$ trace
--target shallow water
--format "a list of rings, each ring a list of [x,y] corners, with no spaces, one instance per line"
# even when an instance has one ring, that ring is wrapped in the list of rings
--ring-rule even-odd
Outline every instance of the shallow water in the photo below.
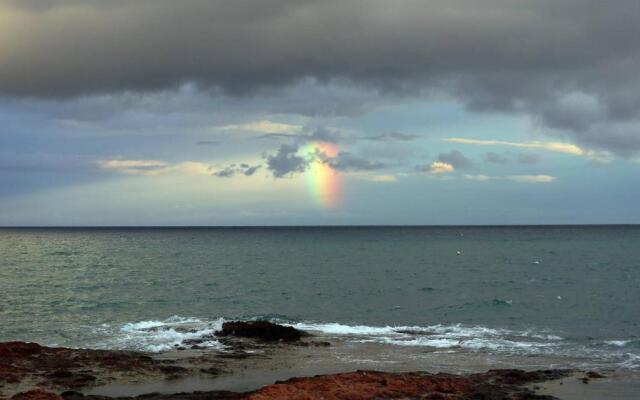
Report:
[[[0,238],[0,340],[18,339],[70,346],[164,350],[217,329],[225,318],[267,318],[356,343],[374,343],[459,354],[496,354],[516,357],[559,356],[576,365],[608,365],[630,369],[640,369],[640,227],[636,226],[592,227],[452,227],[137,229],[2,229]],[[210,347],[221,346],[213,340]]]

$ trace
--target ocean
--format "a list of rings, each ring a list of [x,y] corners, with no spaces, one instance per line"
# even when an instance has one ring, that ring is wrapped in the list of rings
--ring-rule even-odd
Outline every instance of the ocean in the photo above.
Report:
[[[223,321],[235,319],[265,319],[298,327],[344,343],[381,345],[417,356],[433,357],[440,353],[450,361],[499,356],[501,360],[535,361],[535,365],[640,370],[640,226],[538,226],[488,227],[345,227],[0,229],[0,341],[22,340],[60,346],[161,351],[179,347],[184,340],[205,336],[219,328]],[[212,339],[206,345],[216,349],[224,346]]]

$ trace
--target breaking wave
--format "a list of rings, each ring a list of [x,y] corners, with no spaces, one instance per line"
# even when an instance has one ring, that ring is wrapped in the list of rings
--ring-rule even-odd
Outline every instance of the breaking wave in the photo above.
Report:
[[[630,369],[640,369],[640,341],[636,338],[619,338],[603,340],[581,340],[566,338],[547,332],[530,330],[520,331],[479,326],[466,326],[461,324],[422,326],[384,326],[350,325],[339,323],[297,322],[281,317],[271,317],[271,321],[309,332],[321,338],[356,343],[371,343],[384,345],[421,347],[426,351],[438,351],[447,350],[454,353],[479,352],[524,356],[551,355],[611,364]],[[164,320],[152,320],[132,322],[117,326],[111,325],[103,325],[97,330],[105,339],[98,344],[98,348],[124,349],[157,352],[191,346],[191,342],[197,341],[199,348],[224,350],[224,345],[215,339],[215,332],[221,329],[225,318],[208,319],[174,316]]]

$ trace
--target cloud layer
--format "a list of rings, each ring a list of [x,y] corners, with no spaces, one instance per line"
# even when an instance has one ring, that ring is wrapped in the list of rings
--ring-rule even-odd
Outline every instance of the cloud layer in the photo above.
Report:
[[[0,93],[5,96],[30,96],[55,98],[125,91],[154,91],[175,88],[190,81],[207,90],[220,90],[233,95],[255,94],[308,79],[318,83],[349,82],[387,94],[447,94],[475,110],[525,113],[548,129],[555,130],[588,147],[606,149],[628,157],[640,149],[640,75],[640,26],[637,22],[640,11],[638,0],[618,0],[614,6],[599,0],[487,0],[482,2],[459,0],[398,0],[391,6],[384,0],[328,0],[324,1],[266,0],[255,2],[192,0],[90,0],[0,0]]]

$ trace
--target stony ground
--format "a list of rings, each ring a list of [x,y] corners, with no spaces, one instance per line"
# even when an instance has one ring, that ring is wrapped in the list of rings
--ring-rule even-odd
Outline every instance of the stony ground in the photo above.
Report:
[[[122,351],[92,350],[44,347],[34,343],[14,342],[0,343],[0,399],[25,400],[107,400],[124,398],[85,395],[86,389],[111,382],[139,377],[150,379],[167,380],[206,375],[210,377],[223,373],[228,358],[247,356],[246,349],[265,343],[277,343],[282,346],[299,345],[327,346],[327,343],[300,340],[306,335],[293,329],[264,322],[235,322],[227,324],[217,336],[233,349],[222,357],[180,357],[172,359],[159,359],[143,353]],[[537,395],[524,385],[566,377],[570,371],[552,370],[527,372],[519,370],[505,369],[470,375],[434,374],[423,372],[396,373],[373,371],[362,371],[295,378],[265,386],[254,391],[242,393],[216,391],[169,394],[150,393],[134,398],[140,400],[159,400],[180,399],[184,400],[229,399],[265,400],[272,399],[310,400],[317,399],[331,400],[400,399],[476,399],[497,400],[550,399],[554,397]],[[196,350],[199,343],[192,343]]]

